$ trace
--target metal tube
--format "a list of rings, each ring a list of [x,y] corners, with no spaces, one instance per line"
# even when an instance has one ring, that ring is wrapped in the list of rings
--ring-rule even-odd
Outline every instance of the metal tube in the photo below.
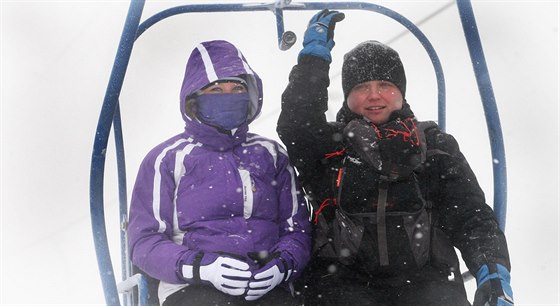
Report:
[[[505,232],[505,227],[507,208],[507,177],[505,153],[501,124],[494,94],[477,26],[470,0],[458,0],[457,4],[467,43],[483,106],[487,124],[491,147],[494,178],[494,211],[501,229]]]
[[[124,77],[130,56],[144,4],[144,0],[132,0],[131,2],[116,56],[97,127],[93,150],[90,177],[90,209],[94,242],[97,256],[98,264],[107,305],[120,305],[115,278],[110,256],[108,245],[104,214],[103,189],[105,157],[109,135]]]

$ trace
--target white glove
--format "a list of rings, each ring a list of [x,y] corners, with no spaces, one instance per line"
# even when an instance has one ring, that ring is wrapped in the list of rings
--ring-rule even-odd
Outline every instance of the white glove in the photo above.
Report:
[[[205,265],[200,265],[199,270],[200,279],[212,283],[215,288],[227,294],[237,296],[244,294],[248,286],[248,282],[251,276],[248,263],[230,257],[218,256],[212,263]],[[183,265],[183,276],[186,278],[193,278],[193,265]]]
[[[285,272],[282,272],[284,265],[279,262],[280,261],[276,259],[271,261],[262,268],[256,271],[252,279],[249,283],[249,289],[245,298],[246,300],[251,301],[256,300],[260,298],[267,293],[273,289],[282,282],[290,277],[292,270],[289,270]]]

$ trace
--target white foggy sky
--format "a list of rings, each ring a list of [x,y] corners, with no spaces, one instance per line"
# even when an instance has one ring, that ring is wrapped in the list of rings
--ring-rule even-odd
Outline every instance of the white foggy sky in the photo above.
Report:
[[[89,179],[92,147],[99,114],[128,7],[128,1],[32,1],[0,0],[1,26],[1,182],[1,259],[0,305],[103,305],[104,301],[93,243],[89,211]],[[505,141],[508,178],[508,210],[506,231],[512,262],[512,284],[517,305],[559,305],[559,297],[558,158],[559,48],[559,1],[472,1],[499,110]],[[280,103],[280,96],[301,46],[305,26],[314,11],[284,12],[286,29],[298,34],[298,43],[288,51],[277,50],[275,17],[269,12],[195,14],[175,16],[158,23],[141,36],[134,48],[121,96],[129,194],[140,162],[149,149],[170,136],[180,132],[184,126],[178,110],[178,96],[187,57],[196,44],[202,40],[225,39],[237,45],[264,82],[265,94],[262,115],[251,126],[252,131],[278,140],[275,129]],[[487,203],[492,203],[492,169],[485,121],[456,5],[419,26],[430,40],[440,57],[445,74],[447,90],[447,130],[456,137],[487,195]],[[388,18],[372,12],[345,11],[347,19],[337,25],[330,86],[330,119],[341,105],[340,72],[342,55],[362,40],[373,39],[385,42],[399,35],[405,28]],[[436,120],[436,85],[433,69],[425,51],[413,35],[406,35],[391,44],[401,55],[407,74],[407,99],[420,120]],[[109,140],[106,166],[105,203],[115,271],[120,280],[116,178],[113,138]],[[420,20],[450,2],[434,1],[376,1],[413,21]],[[147,0],[142,20],[163,9],[189,2]]]

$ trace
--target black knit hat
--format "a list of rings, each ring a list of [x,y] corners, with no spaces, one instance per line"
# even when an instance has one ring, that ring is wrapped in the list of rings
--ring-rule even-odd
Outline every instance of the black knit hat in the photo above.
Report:
[[[388,46],[377,41],[370,40],[359,44],[344,56],[344,62],[342,68],[342,84],[345,101],[354,86],[367,81],[378,80],[385,80],[394,83],[399,89],[404,99],[406,88],[406,78],[404,68],[398,53],[393,49]]]

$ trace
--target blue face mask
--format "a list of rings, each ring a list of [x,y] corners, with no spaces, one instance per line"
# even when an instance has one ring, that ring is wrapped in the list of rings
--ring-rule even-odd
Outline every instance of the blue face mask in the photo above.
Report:
[[[199,120],[209,125],[221,128],[225,130],[231,130],[237,128],[247,120],[249,103],[249,93],[236,93],[234,94],[207,94],[196,97],[198,107],[197,108],[198,116]]]

